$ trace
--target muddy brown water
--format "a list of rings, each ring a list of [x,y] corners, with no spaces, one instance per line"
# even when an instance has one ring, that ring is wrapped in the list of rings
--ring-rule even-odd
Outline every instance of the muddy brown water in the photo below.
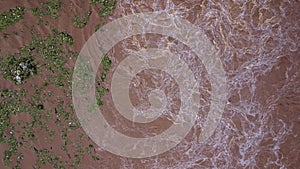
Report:
[[[266,168],[270,169],[281,168],[295,169],[299,168],[300,150],[300,55],[299,47],[300,37],[300,1],[259,1],[255,0],[247,1],[153,0],[146,1],[128,0],[120,0],[112,15],[105,19],[99,17],[94,10],[88,23],[82,30],[74,27],[71,19],[74,14],[85,13],[89,8],[88,2],[70,1],[63,0],[64,5],[59,18],[55,20],[45,17],[48,26],[36,25],[37,19],[29,13],[25,14],[25,19],[3,31],[9,33],[15,30],[24,29],[18,36],[9,38],[5,40],[1,39],[1,54],[17,52],[19,48],[30,42],[32,36],[28,33],[34,24],[37,31],[43,35],[50,33],[50,25],[60,30],[69,32],[73,36],[75,43],[72,49],[79,52],[85,42],[94,33],[96,24],[112,21],[117,18],[131,14],[163,10],[169,13],[173,13],[191,22],[203,30],[220,53],[220,57],[226,72],[228,87],[227,102],[222,119],[214,133],[206,142],[199,144],[195,142],[209,110],[211,89],[208,76],[204,66],[184,44],[170,37],[150,34],[134,36],[124,40],[116,45],[109,53],[113,63],[104,85],[109,88],[113,72],[121,61],[128,55],[130,50],[135,50],[152,47],[167,48],[184,58],[201,86],[200,92],[202,93],[201,108],[198,113],[199,119],[184,140],[171,150],[160,155],[143,159],[132,159],[112,154],[95,145],[94,153],[99,155],[102,160],[94,161],[86,154],[77,168],[126,169],[164,168],[181,169],[222,168]],[[106,119],[114,129],[131,137],[149,137],[159,134],[173,124],[172,119],[180,107],[179,89],[175,81],[165,73],[157,70],[145,70],[137,75],[132,81],[130,88],[130,98],[133,104],[142,109],[150,105],[146,93],[155,88],[160,88],[171,98],[168,102],[168,110],[159,118],[149,124],[140,124],[129,121],[120,115],[115,109],[110,95],[105,95],[104,99],[106,103],[101,109]],[[53,153],[62,157],[64,161],[68,161],[68,155],[60,150],[60,146],[64,144],[59,136],[49,139],[45,139],[45,133],[40,133],[35,143],[37,147],[52,148]],[[27,8],[39,6],[39,1],[15,1],[0,1],[1,12],[21,4]],[[22,150],[25,159],[22,163],[22,168],[32,168],[36,157],[31,150]],[[71,97],[54,88],[48,88],[68,103],[72,102]],[[10,88],[15,89],[19,87],[1,78],[0,89]],[[56,101],[50,98],[45,101],[45,107],[50,109],[55,107]],[[84,145],[89,145],[90,141],[86,135],[78,142]],[[69,132],[70,140],[77,140],[76,132]],[[51,128],[59,132],[61,128],[50,122]],[[23,84],[23,88],[33,91],[31,84]],[[75,60],[69,60],[68,66],[73,68]],[[30,118],[23,115],[14,120]],[[41,77],[35,77],[34,81],[38,82]],[[5,149],[5,145],[1,145],[1,149]],[[51,166],[46,166],[42,168],[51,168]]]

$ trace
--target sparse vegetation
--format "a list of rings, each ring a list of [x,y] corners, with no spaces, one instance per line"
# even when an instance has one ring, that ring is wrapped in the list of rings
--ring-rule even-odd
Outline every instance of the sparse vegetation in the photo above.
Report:
[[[37,73],[37,65],[34,60],[36,58],[40,55],[43,59],[49,70],[57,72],[57,76],[54,76],[54,81],[57,86],[64,86],[63,79],[70,79],[69,71],[65,69],[64,66],[66,62],[66,57],[62,56],[63,49],[62,45],[63,41],[69,45],[73,45],[73,40],[72,36],[65,32],[58,32],[57,30],[53,30],[53,36],[49,36],[45,39],[44,39],[37,35],[35,35],[34,40],[30,44],[25,46],[21,48],[20,52],[16,54],[20,57],[18,59],[13,55],[8,55],[0,61],[1,70],[5,78],[12,80],[17,84],[21,84],[27,79],[31,76]]]
[[[34,150],[35,152],[38,156],[38,165],[43,165],[47,163],[49,163],[53,169],[54,168],[64,169],[67,168],[63,165],[63,161],[59,158],[61,157],[56,156],[51,154],[49,150],[45,149],[40,149],[40,150],[34,147]]]
[[[45,2],[43,2],[41,3],[41,7],[39,7],[31,8],[30,10],[34,16],[35,15],[39,20],[39,24],[43,23],[43,19],[42,18],[47,15],[51,17],[53,19],[57,19],[60,15],[59,13],[62,7],[62,3],[61,0],[49,0]]]
[[[17,48],[17,52],[5,53],[1,52],[0,61],[0,74],[5,79],[11,81],[10,85],[16,84],[18,89],[0,89],[0,144],[8,146],[1,151],[3,159],[3,164],[9,168],[13,168],[17,169],[24,165],[27,158],[26,153],[22,154],[24,150],[32,151],[36,156],[36,163],[32,166],[24,166],[30,168],[44,168],[45,165],[55,168],[79,168],[85,154],[89,154],[91,160],[101,160],[95,152],[93,143],[89,140],[80,128],[80,124],[74,112],[72,105],[68,99],[71,99],[71,80],[72,68],[68,67],[70,62],[78,56],[78,53],[73,51],[74,40],[72,36],[68,31],[64,30],[58,31],[55,27],[48,27],[61,15],[60,11],[63,6],[61,0],[48,0],[41,2],[39,6],[27,9],[23,7],[16,7],[0,14],[0,31],[21,20],[24,16],[25,12],[30,12],[40,20],[38,24],[43,23],[45,16],[50,17],[52,21],[47,21],[44,26],[52,31],[42,35],[38,32],[36,32],[35,25],[29,28],[25,26],[19,29],[13,29],[9,32],[1,35],[2,42],[9,43],[14,37],[23,38],[25,33],[32,34],[31,42],[23,41],[27,44]],[[104,104],[102,97],[108,90],[104,88],[102,84],[108,74],[111,62],[108,56],[104,56],[102,61],[103,71],[100,77],[97,92],[100,106]],[[78,13],[73,20],[75,26],[82,29],[87,23],[93,10],[89,10],[81,19]],[[37,146],[36,144],[40,139],[41,134],[51,140],[59,139],[62,143],[55,144],[51,145],[51,141],[49,141],[49,147]],[[65,153],[69,158],[69,160],[62,159],[61,154],[56,154],[57,148],[52,150],[52,146],[57,146],[61,153]],[[79,138],[74,139],[74,133],[78,133]],[[108,5],[105,1],[96,3]],[[84,139],[89,141],[81,145]],[[21,115],[27,117],[18,119]],[[100,24],[96,29],[100,29]]]
[[[74,44],[73,37],[69,34],[65,32],[62,32],[58,34],[59,37],[62,42],[65,42],[70,46]]]
[[[35,33],[33,33],[34,37],[31,43],[28,44],[21,48],[19,52],[13,55],[5,55],[5,57],[1,57],[0,63],[2,75],[7,79],[14,81],[17,84],[22,84],[29,80],[31,76],[45,70],[40,70],[44,65],[50,71],[55,73],[52,83],[58,86],[66,86],[71,82],[70,77],[70,70],[64,67],[66,60],[66,58],[70,56],[63,53],[63,43],[70,45],[74,43],[71,35],[66,32],[59,32],[53,28],[52,34],[45,38],[42,37]],[[0,103],[0,142],[3,143],[8,144],[10,148],[4,151],[4,159],[5,165],[9,165],[12,156],[16,156],[20,157],[19,160],[23,159],[22,155],[18,151],[18,147],[22,146],[23,139],[26,139],[33,142],[36,138],[36,134],[34,128],[44,128],[46,133],[51,137],[55,135],[54,131],[49,129],[43,125],[49,118],[49,114],[41,114],[47,110],[44,105],[43,92],[46,87],[49,86],[49,82],[45,82],[41,87],[35,87],[35,91],[31,97],[30,101],[25,103],[21,100],[25,97],[25,91],[1,90],[0,95],[1,102]],[[71,117],[72,113],[65,110],[62,105],[58,105],[58,113],[59,121],[58,123],[62,128],[69,127],[73,129],[77,129],[79,125],[75,119]],[[23,125],[23,130],[19,138],[15,138],[13,132],[15,128],[15,124],[10,121],[12,115],[16,115],[22,112],[27,112],[31,117],[32,121],[23,124],[19,121],[20,125]],[[46,159],[53,167],[60,166],[52,156],[46,158],[50,158],[50,162]],[[39,151],[35,151],[41,156],[44,154]],[[41,161],[45,161],[45,158],[40,157]],[[65,135],[65,140],[68,140],[66,132]],[[70,52],[72,56],[76,53]],[[19,162],[18,163],[15,168],[18,168]],[[40,60],[37,63],[36,59]],[[64,89],[69,91],[69,88]]]
[[[17,84],[21,84],[31,76],[32,76],[37,73],[37,66],[32,57],[26,57],[16,58],[15,56],[11,55],[6,55],[3,60],[0,61],[1,71],[3,72],[4,78],[14,81]]]
[[[95,32],[99,30],[100,28],[100,24],[97,24],[95,27]]]
[[[107,55],[105,55],[104,57],[103,55],[102,62],[102,67],[103,71],[100,76],[101,77],[97,80],[96,91],[96,99],[98,106],[100,106],[104,105],[104,102],[102,98],[104,94],[106,94],[108,91],[108,89],[104,88],[102,85],[102,84],[104,81],[110,69],[111,61]]]
[[[48,15],[52,18],[55,19],[59,17],[59,10],[61,9],[62,5],[62,4],[61,0],[49,0],[45,2],[42,2],[42,4],[45,9],[43,12],[44,15]]]
[[[23,7],[14,7],[16,8],[11,8],[9,11],[1,13],[0,16],[0,31],[4,30],[5,29],[9,26],[21,20],[24,16],[24,12],[25,8]]]
[[[114,10],[117,2],[117,0],[91,0],[91,2],[90,2],[92,5],[101,4],[101,7],[99,9],[99,15],[103,17],[104,17],[111,13],[112,10]]]
[[[92,12],[90,9],[83,18],[79,18],[76,14],[73,19],[73,24],[78,28],[83,28],[87,23]]]
[[[23,146],[22,142],[17,140],[16,136],[15,135],[15,126],[16,124],[11,123],[10,118],[13,115],[15,115],[25,110],[25,106],[19,104],[20,100],[25,97],[26,93],[25,91],[21,89],[16,91],[9,90],[5,89],[0,91],[0,94],[2,102],[0,102],[0,143],[3,144],[7,144],[9,148],[8,149],[4,151],[4,157],[3,161],[6,166],[10,163],[10,160],[12,156],[18,155],[21,158],[18,158],[18,162],[23,159],[21,154],[19,153],[18,148],[22,146]]]
[[[35,8],[31,8],[30,10],[34,16],[35,14],[36,18],[37,16],[39,21],[38,24],[41,24],[43,22],[42,17],[44,15],[42,10],[40,8],[36,7]]]

